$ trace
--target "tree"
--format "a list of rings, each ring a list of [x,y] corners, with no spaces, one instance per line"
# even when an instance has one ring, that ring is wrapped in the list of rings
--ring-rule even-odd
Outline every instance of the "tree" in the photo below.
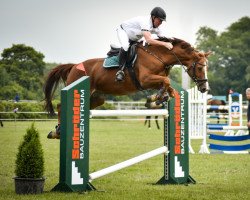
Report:
[[[38,99],[42,96],[43,78],[42,80],[45,67],[45,64],[43,60],[44,56],[41,52],[37,52],[34,48],[21,44],[14,45],[10,48],[4,49],[1,55],[2,59],[0,61],[0,73],[1,71],[0,79],[1,77],[0,85],[2,88],[7,87],[9,91],[5,90],[5,92],[1,92],[0,97],[1,99],[5,99],[14,98],[15,94],[18,92],[22,98],[29,99]],[[16,87],[15,85],[19,85],[21,88]],[[19,88],[17,92],[15,88]]]
[[[197,33],[197,43],[196,41],[197,48],[206,51],[210,50],[214,53],[209,59],[209,71],[208,76],[210,85],[212,90],[212,94],[217,95],[227,95],[228,90],[231,89],[240,93],[244,93],[245,88],[249,87],[250,83],[250,17],[243,17],[236,22],[230,25],[225,31],[220,34],[216,31],[208,27],[201,27]]]

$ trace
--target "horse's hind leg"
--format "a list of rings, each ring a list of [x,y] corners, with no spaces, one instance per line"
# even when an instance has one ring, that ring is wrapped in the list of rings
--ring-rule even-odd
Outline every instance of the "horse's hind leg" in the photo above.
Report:
[[[58,125],[54,128],[57,130],[53,131],[50,131],[50,132],[47,136],[48,139],[60,139],[60,126],[61,118],[60,120],[61,110],[61,104],[59,104],[61,103],[57,104],[58,118]]]
[[[101,94],[97,92],[93,92],[90,97],[90,109],[94,109],[99,106],[103,105],[105,101],[104,95]]]
[[[60,125],[61,121],[60,117],[61,113],[61,104],[59,104],[57,105],[58,117],[58,124],[55,128],[57,129],[55,131],[51,131],[48,135],[47,138],[52,139],[60,139]],[[93,109],[103,104],[104,102],[104,98],[103,96],[96,93],[93,93],[90,98],[90,109]]]

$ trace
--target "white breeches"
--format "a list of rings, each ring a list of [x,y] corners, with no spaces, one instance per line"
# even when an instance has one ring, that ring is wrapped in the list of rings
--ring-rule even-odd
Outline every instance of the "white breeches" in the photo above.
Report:
[[[116,31],[117,31],[117,33],[118,39],[122,48],[126,51],[128,50],[129,46],[129,39],[126,32],[119,26]]]

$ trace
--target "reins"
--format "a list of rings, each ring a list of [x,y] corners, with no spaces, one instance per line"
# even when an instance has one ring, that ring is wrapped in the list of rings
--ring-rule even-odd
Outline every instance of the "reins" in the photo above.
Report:
[[[191,77],[194,82],[198,84],[202,83],[207,81],[207,79],[198,79],[195,72],[195,68],[197,64],[198,64],[202,66],[207,66],[198,62],[193,62],[193,63],[189,68],[184,65],[183,64],[175,53],[174,51],[169,50],[174,56],[178,62],[187,73],[192,69],[193,69],[193,73],[192,77]],[[166,71],[173,67],[173,65],[169,65],[162,60],[162,59],[152,52],[150,51],[146,48],[140,45],[137,46],[139,47],[146,52],[161,62],[165,67],[165,71]]]
[[[150,51],[144,47],[140,45],[137,46],[149,54],[154,57],[158,60],[165,66],[167,65],[162,59]]]
[[[191,77],[194,82],[198,84],[202,83],[207,81],[207,79],[198,79],[196,75],[195,70],[196,64],[198,64],[205,67],[206,65],[203,64],[198,62],[193,62],[193,65],[192,63],[191,67],[188,68],[184,65],[182,63],[178,57],[175,53],[175,52],[170,50],[170,52],[174,55],[176,59],[185,71],[187,73],[192,69],[193,69],[193,73],[192,77]]]

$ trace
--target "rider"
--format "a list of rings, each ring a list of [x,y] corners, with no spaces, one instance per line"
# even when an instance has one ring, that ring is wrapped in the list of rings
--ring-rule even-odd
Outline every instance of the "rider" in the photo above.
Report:
[[[166,21],[166,14],[164,10],[160,7],[155,7],[151,12],[151,16],[139,16],[123,22],[117,29],[117,33],[119,41],[121,45],[120,59],[119,66],[119,70],[116,74],[116,81],[123,81],[125,75],[123,71],[125,67],[127,56],[127,52],[129,48],[130,42],[135,42],[139,41],[142,37],[144,37],[147,43],[151,45],[154,45],[163,46],[170,50],[173,48],[172,44],[168,42],[165,42],[153,39],[151,34],[155,34],[158,36],[163,36],[162,29],[161,31],[160,27],[163,21]]]

